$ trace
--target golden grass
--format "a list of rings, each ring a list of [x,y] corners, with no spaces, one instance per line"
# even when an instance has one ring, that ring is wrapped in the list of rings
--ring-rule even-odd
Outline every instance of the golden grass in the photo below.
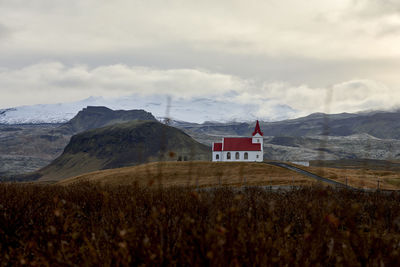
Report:
[[[112,185],[130,185],[135,184],[143,186],[160,185],[168,187],[173,186],[195,186],[202,187],[224,185],[234,186],[251,185],[310,185],[318,183],[316,180],[289,170],[266,164],[255,163],[213,162],[156,162],[130,167],[105,170],[88,173],[63,180],[58,184],[67,185],[82,181],[89,181]],[[366,188],[377,189],[377,180],[380,179],[380,189],[396,190],[400,189],[400,173],[396,172],[358,169],[346,169],[319,167],[310,167],[296,166],[315,174],[343,183],[347,182],[349,186],[360,188]]]
[[[347,178],[348,185],[359,188],[370,188],[377,189],[378,179],[380,180],[379,184],[381,189],[396,190],[400,189],[400,173],[398,172],[377,170],[357,169],[353,169],[317,167],[305,167],[297,166],[303,169],[321,176],[343,183],[345,183]]]
[[[249,185],[310,185],[317,182],[315,180],[291,171],[278,167],[265,164],[255,163],[239,163],[217,162],[155,162],[136,166],[92,172],[60,181],[59,184],[66,185],[81,181],[87,181],[98,182],[102,184],[121,185],[137,184],[146,186],[150,185],[177,186],[197,186],[202,187],[209,186],[224,185],[239,186],[244,184]]]

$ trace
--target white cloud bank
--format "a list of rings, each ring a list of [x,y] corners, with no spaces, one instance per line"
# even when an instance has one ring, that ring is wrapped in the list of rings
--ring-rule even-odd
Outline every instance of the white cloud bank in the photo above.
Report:
[[[398,7],[397,1],[366,0],[362,1],[348,0],[325,1],[315,0],[302,1],[298,0],[254,0],[242,1],[222,0],[218,1],[206,0],[201,1],[159,0],[116,0],[112,1],[98,0],[75,0],[65,1],[53,0],[27,1],[13,0],[15,1],[0,1],[0,22],[14,29],[15,35],[0,46],[12,51],[30,51],[38,53],[107,53],[121,51],[147,49],[151,47],[162,48],[168,46],[178,50],[178,44],[184,45],[196,50],[211,50],[236,54],[269,55],[277,56],[282,55],[334,59],[351,57],[372,58],[391,56],[400,56],[400,52],[394,44],[399,44],[400,38],[395,35],[385,38],[375,38],[382,25],[399,26]]]
[[[144,67],[121,65],[100,66],[95,68],[90,68],[83,65],[67,66],[57,62],[45,62],[18,69],[0,69],[0,84],[1,92],[0,107],[10,107],[23,104],[69,102],[92,96],[101,96],[105,98],[117,98],[122,96],[139,95],[144,97],[158,95],[170,95],[172,100],[177,99],[191,100],[201,98],[206,98],[221,102],[237,103],[238,105],[251,107],[252,115],[261,119],[275,119],[290,118],[316,112],[328,112],[332,113],[347,112],[356,112],[369,109],[388,109],[400,107],[400,91],[391,89],[383,84],[372,80],[358,79],[336,84],[327,88],[315,88],[305,85],[296,86],[283,82],[263,82],[240,78],[230,75],[211,72],[199,69],[159,69]]]
[[[399,103],[400,67],[400,6],[398,0],[338,0],[332,1],[310,0],[205,0],[201,1],[183,0],[38,0],[32,1],[20,0],[0,1],[0,107],[73,101],[91,96],[118,97],[137,93],[143,95],[166,94],[187,99],[201,97],[244,104],[257,105],[257,116],[284,113],[285,107],[293,109],[290,116],[318,111],[341,112],[352,112],[367,109],[395,108]]]
[[[45,60],[54,60],[69,64],[82,63],[93,67],[118,63],[161,68],[202,68],[219,72],[229,73],[246,78],[259,78],[325,86],[358,77],[379,80],[392,86],[400,84],[398,72],[400,65],[400,16],[397,0],[338,0],[332,1],[310,0],[224,0],[183,1],[179,0],[113,0],[44,0],[28,1],[22,0],[0,1],[0,28],[8,29],[0,44],[0,63],[2,67],[25,66]]]

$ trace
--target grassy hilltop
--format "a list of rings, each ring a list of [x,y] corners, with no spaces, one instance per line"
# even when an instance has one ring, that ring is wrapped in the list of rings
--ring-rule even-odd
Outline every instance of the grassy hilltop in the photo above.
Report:
[[[261,185],[311,185],[317,182],[312,179],[297,173],[271,165],[256,163],[248,163],[242,162],[238,163],[232,162],[203,162],[157,162],[130,167],[106,170],[83,174],[72,178],[62,180],[57,184],[68,185],[78,182],[86,181],[95,182],[106,185],[133,185],[148,186],[154,184],[160,184],[164,187],[179,186],[190,186],[209,187],[222,185],[225,186],[239,186],[246,185],[250,186]]]

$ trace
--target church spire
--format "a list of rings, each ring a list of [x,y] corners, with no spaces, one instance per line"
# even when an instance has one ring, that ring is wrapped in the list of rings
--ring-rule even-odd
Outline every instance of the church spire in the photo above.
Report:
[[[263,132],[262,134],[259,124],[259,121],[257,120],[255,128],[253,133],[252,136],[256,135],[257,133],[261,135],[262,136],[263,136]]]

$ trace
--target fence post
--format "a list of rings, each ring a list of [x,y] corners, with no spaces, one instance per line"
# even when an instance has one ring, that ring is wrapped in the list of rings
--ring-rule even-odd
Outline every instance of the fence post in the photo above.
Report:
[[[272,177],[270,177],[269,181],[270,179],[270,189],[272,192]]]

